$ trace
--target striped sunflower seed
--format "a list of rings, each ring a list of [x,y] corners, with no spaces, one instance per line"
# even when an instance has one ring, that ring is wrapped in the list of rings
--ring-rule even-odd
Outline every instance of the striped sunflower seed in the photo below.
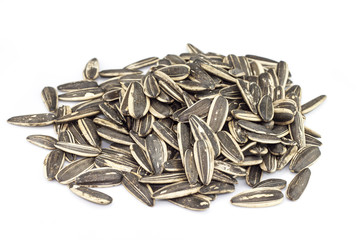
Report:
[[[130,193],[139,200],[149,206],[154,206],[154,199],[152,199],[152,194],[153,194],[152,190],[148,184],[144,184],[139,182],[140,176],[134,173],[130,172],[131,173],[124,173],[123,176],[123,184],[124,186],[128,191]]]
[[[92,58],[92,59],[88,61],[83,71],[83,75],[84,79],[91,80],[95,80],[99,75],[99,63],[97,59],[96,58]]]
[[[55,178],[59,183],[64,184],[68,184],[74,181],[76,177],[90,169],[93,168],[95,159],[93,158],[82,158],[84,159],[77,160],[71,163],[63,168],[56,174]]]
[[[115,186],[120,184],[122,180],[122,174],[119,170],[108,168],[96,168],[98,169],[93,169],[83,173],[77,176],[74,181],[74,184],[82,186],[91,187],[106,187]]]
[[[167,147],[164,141],[162,140],[154,134],[149,134],[146,138],[145,143],[146,151],[154,169],[155,174],[160,174],[163,172],[164,168],[164,163],[167,161],[168,157]]]
[[[204,185],[206,185],[210,184],[212,177],[214,169],[214,152],[210,145],[208,141],[202,140],[196,140],[194,144],[194,157],[195,163],[200,180]]]
[[[52,150],[56,149],[54,145],[57,141],[58,140],[50,136],[44,135],[29,135],[26,139],[26,140],[35,145],[46,149]]]
[[[273,188],[281,190],[282,189],[286,187],[287,182],[285,180],[281,179],[271,178],[272,179],[267,179],[260,182],[253,186],[255,188]]]
[[[56,118],[56,115],[52,113],[45,113],[41,114],[33,114],[18,116],[12,117],[7,120],[7,122],[12,124],[15,125],[32,127],[37,126],[45,126],[50,125],[54,123]]]
[[[100,192],[96,190],[91,189],[87,187],[70,184],[69,187],[69,188],[73,193],[82,198],[91,202],[96,203],[102,205],[107,205],[111,203],[112,202],[112,198],[108,195],[104,193]]]
[[[66,152],[74,154],[78,156],[89,157],[95,157],[101,153],[101,149],[97,148],[99,147],[94,147],[89,145],[77,144],[78,143],[60,142],[60,141],[53,145],[57,148]]]
[[[57,108],[58,102],[58,95],[56,89],[52,87],[46,87],[42,90],[41,94],[43,101],[45,104],[49,112],[55,112]]]
[[[266,207],[273,206],[279,204],[283,201],[283,194],[280,190],[269,188],[256,188],[246,191],[245,191],[235,196],[231,199],[231,203],[236,206],[245,207],[249,207],[253,208],[258,207]]]
[[[186,181],[181,181],[183,182],[179,182],[164,186],[153,193],[152,197],[155,199],[170,199],[182,197],[190,195],[198,192],[201,187],[201,183],[196,183],[196,184],[192,186]]]
[[[64,163],[65,155],[63,151],[57,149],[52,151],[46,156],[46,157],[44,161],[44,171],[45,175],[48,180],[53,180],[58,173],[62,167]]]
[[[168,201],[176,205],[190,210],[199,211],[205,210],[209,208],[210,204],[210,202],[201,197],[194,195],[189,195],[191,196],[187,196],[178,198],[169,199]]]
[[[309,168],[305,168],[302,170],[293,178],[288,187],[287,190],[286,194],[288,198],[289,199],[293,201],[298,200],[303,193],[305,189],[306,188],[311,175],[311,172]]]
[[[316,146],[305,146],[307,147],[300,148],[291,161],[289,168],[291,172],[299,173],[301,170],[310,166],[319,158],[321,154],[320,149]]]

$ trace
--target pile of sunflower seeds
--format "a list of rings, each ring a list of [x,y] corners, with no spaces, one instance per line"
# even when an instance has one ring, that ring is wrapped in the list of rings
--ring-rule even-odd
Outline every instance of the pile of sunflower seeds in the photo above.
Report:
[[[304,125],[305,115],[323,102],[327,96],[322,95],[302,105],[300,85],[293,85],[287,62],[279,62],[254,55],[238,56],[232,54],[225,56],[210,52],[204,53],[191,44],[187,44],[188,52],[177,55],[169,54],[162,58],[152,57],[141,60],[119,69],[100,70],[96,57],[87,63],[83,72],[83,80],[61,84],[57,88],[45,87],[40,93],[49,113],[24,115],[10,118],[9,123],[22,126],[40,126],[53,125],[58,139],[44,135],[32,135],[27,137],[27,141],[51,151],[44,160],[45,178],[67,185],[73,193],[89,201],[100,204],[112,203],[111,197],[92,188],[117,186],[122,183],[127,190],[138,199],[149,206],[153,206],[156,199],[164,199],[182,207],[194,210],[206,210],[218,194],[234,192],[238,180],[244,180],[252,189],[241,193],[230,199],[233,205],[245,207],[265,207],[279,204],[284,198],[282,191],[288,183],[284,180],[273,178],[262,181],[262,172],[272,173],[287,166],[296,175],[287,187],[286,196],[291,200],[297,200],[302,194],[310,178],[309,168],[320,156],[320,135]],[[79,102],[71,107],[67,105],[58,106],[58,101]]]

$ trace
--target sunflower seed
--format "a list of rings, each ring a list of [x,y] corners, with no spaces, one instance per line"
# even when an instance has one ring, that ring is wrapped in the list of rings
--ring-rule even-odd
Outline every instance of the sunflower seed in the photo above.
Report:
[[[281,141],[281,139],[275,136],[271,135],[260,134],[248,131],[246,133],[249,139],[251,140],[259,143],[272,144],[280,143]]]
[[[70,82],[56,86],[59,91],[68,92],[70,92],[84,90],[97,89],[98,87],[98,86],[97,82],[93,81],[83,80],[80,81]]]
[[[118,100],[120,96],[120,93],[121,89],[119,88],[117,89],[115,89],[107,91],[102,95],[102,99],[107,102],[110,102]]]
[[[101,143],[101,139],[99,137],[97,133],[97,128],[93,121],[90,119],[88,118],[78,119],[78,125],[80,130],[82,134],[85,138],[89,144],[95,147],[100,147]]]
[[[124,172],[130,172],[139,167],[135,160],[132,159],[125,156],[120,156],[108,154],[99,154],[95,159],[95,166],[98,168],[108,167]]]
[[[64,184],[68,184],[74,181],[76,177],[90,169],[93,168],[94,164],[94,158],[85,158],[73,162],[63,168],[59,171],[55,177],[55,178],[59,183]]]
[[[168,159],[164,164],[164,170],[167,172],[175,172],[184,171],[184,168],[181,159]],[[169,150],[168,148],[168,154],[170,157],[171,152],[170,148]]]
[[[158,70],[169,76],[172,80],[177,81],[182,80],[188,77],[190,73],[190,67],[185,64],[176,64],[168,66],[167,66],[160,69]]]
[[[149,107],[149,112],[154,116],[161,119],[170,117],[173,113],[173,109],[168,105],[169,104],[163,103],[155,99],[152,99],[151,102],[150,109]]]
[[[58,102],[58,95],[56,89],[52,87],[46,87],[42,90],[41,94],[43,101],[45,104],[47,108],[50,112],[55,112],[57,108]]]
[[[275,156],[270,153],[267,153],[262,157],[263,161],[260,165],[260,167],[263,171],[271,173],[276,171],[277,169],[277,161]]]
[[[46,156],[46,157],[44,161],[44,171],[45,175],[48,180],[53,180],[58,173],[62,167],[64,163],[65,155],[63,151],[57,149],[52,151]]]
[[[147,74],[144,79],[143,88],[144,94],[150,98],[155,98],[159,96],[160,94],[160,88],[156,79],[153,75],[154,74]]]
[[[153,169],[154,167],[155,174],[160,174],[163,172],[164,168],[164,164],[167,160],[168,158],[167,147],[164,141],[160,139],[160,138],[153,134],[149,134],[146,138],[145,143],[147,153],[152,163]]]
[[[89,117],[94,116],[100,113],[99,107],[98,106],[95,106],[91,107],[79,110],[63,116],[56,119],[56,122],[57,124],[61,123],[65,123],[77,120],[85,117]]]
[[[107,118],[120,125],[123,125],[123,122],[120,117],[114,109],[110,107],[110,105],[106,103],[102,103],[98,105],[101,111]]]
[[[95,124],[100,126],[103,127],[109,128],[120,133],[127,134],[129,134],[128,130],[123,126],[121,126],[109,120],[97,117],[93,119],[93,121]]]
[[[299,172],[292,180],[289,185],[287,189],[286,196],[287,194],[288,199],[294,201],[298,200],[303,193],[305,189],[306,188],[311,175],[311,172],[309,168],[305,168]]]
[[[163,124],[161,122],[155,121],[152,126],[155,133],[163,140],[172,147],[176,149],[177,150],[179,150],[178,142],[177,137],[173,130],[167,127]]]
[[[208,141],[213,152],[213,156],[216,157],[220,155],[221,148],[219,140],[217,136],[205,122],[200,118],[195,115],[191,115],[189,123],[190,123],[191,130],[195,140],[204,140]]]
[[[81,144],[64,142],[63,142],[60,141],[53,145],[57,148],[66,152],[74,154],[78,156],[90,157],[94,157],[101,153],[101,149],[97,148],[99,147],[94,147],[89,145],[85,145]]]
[[[31,135],[27,137],[26,140],[35,145],[46,149],[52,150],[56,149],[54,145],[57,141],[58,140],[50,136],[42,135]]]
[[[277,162],[277,169],[280,170],[284,168],[292,159],[294,157],[298,150],[298,146],[296,145],[292,146],[290,146],[287,150],[285,154],[281,156],[279,160]]]
[[[187,149],[184,154],[183,161],[185,172],[187,179],[190,185],[195,185],[198,180],[198,174],[194,158],[192,149]]]
[[[225,183],[232,184],[236,184],[239,182],[236,179],[228,175],[227,174],[215,169],[214,170],[214,171],[212,179],[213,180]]]
[[[301,110],[302,114],[305,114],[313,110],[317,107],[323,102],[326,100],[326,95],[320,95],[320,96],[314,99],[313,99],[306,103],[301,106]]]
[[[126,145],[130,145],[134,143],[134,142],[129,136],[119,132],[115,132],[110,129],[106,127],[101,127],[97,129],[97,132],[99,136],[109,141],[117,143]]]
[[[231,114],[235,117],[233,118],[238,119],[245,120],[255,122],[261,122],[262,120],[258,115],[246,110],[236,109],[235,109],[231,111]]]
[[[287,182],[285,180],[281,179],[278,179],[272,178],[270,179],[264,180],[260,182],[253,186],[255,188],[273,188],[281,190],[282,189],[286,187]]]
[[[269,122],[273,119],[274,115],[274,110],[272,100],[270,96],[268,95],[264,95],[260,100],[258,106],[258,111],[259,115],[265,122]]]
[[[251,190],[245,191],[235,196],[231,199],[231,203],[236,206],[245,207],[267,207],[276,205],[281,203],[284,197],[281,191],[276,189],[266,188],[256,188]]]
[[[191,196],[187,196],[178,198],[169,199],[168,201],[176,205],[190,210],[199,211],[205,210],[210,207],[210,202],[201,197],[194,195],[189,195]]]
[[[178,119],[174,119],[177,120],[180,122],[188,122],[191,115],[195,115],[201,118],[203,118],[207,116],[209,112],[209,109],[211,104],[211,100],[209,99],[203,99],[198,101],[191,106],[187,108],[187,109],[183,111],[178,115]]]
[[[140,60],[128,65],[124,68],[129,69],[131,69],[132,70],[141,68],[149,66],[155,64],[157,61],[158,63],[159,58],[157,57],[150,57],[148,58],[147,58]]]
[[[214,163],[214,167],[215,169],[220,171],[237,177],[240,176],[246,176],[246,169],[240,166],[230,162],[226,162],[218,160],[215,160]]]
[[[321,146],[322,144],[323,143],[314,137],[310,135],[306,134],[305,133],[306,145]]]
[[[103,205],[107,205],[111,203],[112,202],[112,198],[108,195],[104,193],[82,186],[79,186],[71,184],[70,186],[69,184],[69,189],[75,194],[82,198],[91,202]]]
[[[193,45],[189,43],[187,43],[186,48],[187,46],[187,50],[191,53],[195,53],[199,54],[197,53],[202,53],[202,51]]]
[[[289,132],[289,130],[287,126],[276,126],[275,128],[271,129],[269,129],[260,124],[257,124],[249,121],[243,120],[238,120],[236,123],[240,126],[248,131],[250,131],[259,134],[270,135],[275,136],[280,138],[281,137],[286,136]]]
[[[246,182],[249,186],[253,187],[254,186],[261,181],[262,174],[262,170],[259,165],[255,165],[248,167],[248,168],[246,172]]]
[[[198,192],[201,187],[201,183],[196,183],[196,184],[192,186],[187,182],[183,181],[184,182],[179,182],[168,185],[161,188],[154,192],[152,196],[155,199],[170,199],[182,197],[190,195]]]
[[[104,78],[117,77],[128,75],[135,74],[141,74],[142,72],[136,69],[127,69],[123,68],[125,69],[113,69],[103,70],[99,72],[99,75]]]
[[[269,145],[268,150],[269,148],[270,153],[276,156],[280,156],[284,155],[287,150],[287,149],[282,143],[278,143],[278,144]]]
[[[217,133],[221,147],[221,153],[230,160],[236,163],[240,163],[244,160],[244,156],[240,147],[235,140],[231,135],[231,134],[225,131],[221,131]]]
[[[99,63],[97,59],[96,58],[92,58],[92,59],[88,61],[83,71],[83,75],[84,79],[91,80],[95,80],[99,75]]]
[[[45,126],[50,125],[55,122],[56,116],[55,114],[51,113],[45,113],[41,114],[33,114],[18,116],[12,117],[7,120],[7,122],[14,125],[25,126],[33,127],[34,126]]]
[[[94,99],[101,97],[104,93],[104,91],[100,88],[92,88],[90,89],[73,91],[62,94],[61,94],[58,96],[59,100],[66,101],[82,101]]]
[[[139,83],[135,82],[130,84],[129,89],[128,87],[127,92],[129,92],[128,107],[129,115],[134,118],[137,119],[141,118],[141,117],[145,116],[149,109],[150,105],[150,101],[148,97],[144,94],[142,87]]]
[[[109,168],[96,168],[98,169],[93,169],[83,173],[79,175],[75,178],[74,184],[82,186],[91,187],[108,187],[115,186],[120,184],[122,180],[122,173],[118,170],[113,169]]]
[[[126,189],[135,197],[142,202],[149,206],[154,206],[154,199],[152,199],[152,190],[148,184],[144,184],[139,182],[140,177],[136,174],[131,172],[132,173],[124,173],[123,178],[123,184]]]
[[[293,158],[292,159],[289,168],[291,172],[299,173],[301,170],[310,166],[320,157],[321,153],[318,147],[316,146],[305,146],[307,147],[300,148]]]
[[[208,185],[206,186],[202,186],[199,191],[199,193],[206,194],[219,194],[230,193],[235,191],[235,187],[234,184],[227,183],[221,182],[213,181]]]
[[[283,61],[280,61],[277,65],[277,74],[279,81],[279,85],[283,87],[285,90],[286,86],[286,83],[288,79],[289,75],[289,71],[287,63]]]
[[[180,182],[186,180],[186,176],[185,173],[179,172],[181,173],[163,173],[159,175],[155,175],[143,177],[139,180],[141,183],[158,184],[164,184]]]
[[[227,99],[221,96],[216,96],[213,100],[210,107],[208,116],[207,121],[207,123],[210,127],[216,133],[220,131],[223,127],[225,123],[226,119],[228,115],[228,103]]]
[[[208,141],[201,140],[197,140],[194,144],[194,157],[195,163],[200,180],[204,185],[208,185],[211,181],[214,169],[214,152],[210,145]]]
[[[302,114],[300,112],[296,112],[295,114],[293,123],[291,123],[289,127],[290,131],[291,138],[295,141],[296,141],[299,147],[299,148],[304,147],[305,147],[306,143],[304,126]]]
[[[154,172],[154,170],[151,162],[149,158],[145,152],[136,144],[132,144],[131,146],[130,144],[130,150],[132,155],[139,165],[147,171],[147,172],[152,173]]]
[[[262,156],[259,155],[266,155],[264,154],[255,154],[257,155],[252,155],[244,157],[244,159],[240,162],[237,164],[240,166],[249,166],[261,164],[263,161],[263,160]]]

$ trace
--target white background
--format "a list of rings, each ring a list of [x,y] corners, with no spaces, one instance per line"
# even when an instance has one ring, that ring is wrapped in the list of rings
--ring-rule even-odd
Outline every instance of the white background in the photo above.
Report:
[[[231,239],[359,239],[359,189],[357,176],[359,167],[359,106],[359,26],[360,20],[357,1],[185,1],[56,1],[0,1],[0,67],[1,97],[0,126],[1,132],[0,209],[0,239]],[[10,116],[46,112],[40,96],[41,88],[81,79],[84,65],[92,56],[99,59],[101,69],[122,67],[134,61],[151,56],[162,57],[169,53],[179,54],[186,51],[185,45],[189,42],[203,50],[227,54],[255,54],[278,60],[284,60],[288,63],[295,83],[302,85],[303,103],[323,93],[329,97],[320,108],[307,115],[306,125],[322,134],[322,157],[311,168],[312,174],[308,187],[302,197],[295,203],[285,199],[283,203],[274,207],[258,209],[249,209],[232,206],[229,201],[233,195],[248,188],[240,178],[235,193],[218,197],[205,212],[194,212],[180,208],[170,203],[158,201],[152,209],[135,199],[121,186],[103,190],[115,199],[110,206],[98,206],[74,196],[66,187],[55,182],[48,182],[43,175],[42,163],[48,151],[32,145],[24,139],[31,134],[46,134],[55,136],[52,127],[28,128],[11,125],[5,122]],[[294,176],[286,170],[270,176],[290,180]]]

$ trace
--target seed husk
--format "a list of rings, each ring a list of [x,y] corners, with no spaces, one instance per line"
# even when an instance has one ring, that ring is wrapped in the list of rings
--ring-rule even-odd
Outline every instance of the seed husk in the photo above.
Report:
[[[236,109],[235,109],[231,111],[231,113],[235,119],[245,120],[255,122],[261,122],[262,120],[258,115],[246,110]]]
[[[265,122],[269,122],[273,119],[274,115],[274,110],[273,106],[272,99],[269,95],[264,95],[260,100],[258,106],[258,112],[260,116]]]
[[[83,75],[84,79],[91,80],[95,80],[99,75],[99,63],[97,59],[96,58],[92,58],[92,59],[88,61],[83,71]]]
[[[168,159],[164,164],[164,171],[169,172],[175,172],[184,171],[184,168],[181,159]],[[171,151],[172,150],[168,149],[168,155],[170,155]]]
[[[158,62],[159,58],[157,57],[150,57],[148,58],[142,59],[126,66],[126,67],[124,68],[133,70],[145,67],[152,65]]]
[[[281,139],[277,137],[272,135],[260,134],[248,131],[246,133],[249,139],[251,140],[259,143],[272,144],[280,143],[281,141]]]
[[[96,168],[98,169],[93,169],[83,173],[79,175],[75,178],[74,184],[89,187],[108,187],[115,186],[121,184],[122,178],[122,174],[119,170],[108,168]]]
[[[306,142],[304,126],[303,118],[301,113],[300,112],[296,112],[295,114],[293,123],[290,124],[289,127],[291,138],[295,141],[296,141],[300,149],[301,148],[306,146]]]
[[[26,140],[35,145],[46,149],[52,150],[56,149],[54,145],[57,141],[58,140],[50,136],[44,135],[29,135],[26,139]]]
[[[294,201],[298,200],[303,193],[305,189],[306,188],[311,175],[311,172],[309,168],[305,168],[299,172],[292,180],[289,185],[287,189],[286,196],[287,194],[288,199]]]
[[[59,183],[64,184],[68,184],[74,181],[76,177],[90,169],[93,168],[95,159],[93,158],[82,158],[84,159],[77,160],[71,163],[60,170],[55,177],[55,178]]]
[[[58,95],[56,89],[52,87],[44,87],[41,93],[42,98],[48,110],[48,111],[56,113],[55,112],[57,108],[58,102]]]
[[[195,115],[191,115],[189,123],[190,123],[191,130],[195,140],[205,140],[209,142],[211,147],[212,148],[214,157],[216,157],[220,155],[221,148],[219,140],[217,136],[207,124],[200,118]]]
[[[130,150],[132,155],[139,165],[143,168],[148,172],[150,173],[154,173],[154,169],[152,165],[151,161],[146,153],[136,144],[132,144],[131,146],[130,144]]]
[[[93,121],[95,124],[100,126],[109,128],[120,133],[127,134],[129,134],[128,130],[125,127],[111,121],[107,119],[99,118],[101,117],[97,117],[93,119]]]
[[[305,146],[307,147],[300,148],[291,161],[289,168],[291,172],[299,173],[301,170],[310,166],[320,157],[321,153],[319,147],[315,146]]]
[[[44,161],[44,169],[45,177],[49,180],[53,180],[58,173],[62,167],[64,163],[65,155],[63,151],[57,149],[52,151],[46,156],[46,157]]]
[[[59,100],[64,101],[83,101],[95,99],[101,97],[104,93],[103,89],[99,88],[92,88],[90,89],[89,89],[73,91],[61,94],[58,96]]]
[[[153,75],[153,74],[150,73],[145,76],[143,86],[144,94],[150,98],[155,98],[159,96],[161,91],[160,92],[160,88],[156,79]]]
[[[149,206],[154,206],[154,199],[152,198],[152,194],[153,194],[152,190],[148,184],[144,184],[139,182],[140,176],[134,173],[130,172],[131,173],[124,173],[123,176],[123,184],[124,186],[128,191],[130,193],[139,200]]]
[[[190,195],[198,192],[201,187],[201,183],[196,183],[195,185],[191,185],[186,181],[181,181],[183,182],[179,182],[164,186],[153,193],[152,197],[155,199],[170,199],[182,197]]]
[[[117,143],[126,145],[130,145],[134,143],[134,141],[127,135],[119,132],[115,132],[110,129],[110,128],[105,127],[101,127],[97,129],[97,132],[99,136],[109,141]]]
[[[100,147],[101,143],[101,139],[99,137],[97,133],[97,128],[93,121],[90,119],[88,118],[78,119],[78,125],[80,130],[82,134],[89,144],[95,147]]]
[[[81,109],[79,110],[63,116],[56,119],[56,123],[58,124],[61,123],[65,123],[77,120],[85,117],[89,117],[94,116],[100,113],[100,110],[98,106],[92,106],[94,107],[90,107],[83,109]]]
[[[285,188],[287,183],[285,180],[281,179],[271,178],[272,179],[267,179],[260,182],[253,186],[255,188],[273,188],[278,189],[280,190]]]
[[[230,162],[226,162],[219,160],[215,160],[214,163],[214,169],[228,174],[234,176],[238,177],[239,176],[246,176],[246,169],[236,164]]]
[[[291,146],[290,146],[284,155],[283,154],[277,162],[277,169],[280,170],[284,168],[292,159],[296,154],[298,150],[298,146],[297,145]]]
[[[268,135],[272,135],[280,138],[286,136],[289,132],[289,130],[287,126],[276,126],[275,128],[271,129],[269,129],[264,126],[260,124],[259,124],[244,120],[237,120],[239,121],[235,122],[243,128],[249,131],[260,134]]]
[[[130,158],[124,155],[104,154],[99,154],[95,159],[95,166],[99,168],[105,167],[109,167],[123,172],[130,172],[137,168],[139,166],[136,162],[132,157]]]
[[[263,161],[260,165],[260,167],[263,171],[271,173],[276,171],[277,169],[277,163],[276,156],[275,156],[269,152],[262,157]]]
[[[211,100],[209,99],[202,99],[198,101],[191,106],[186,109],[179,114],[177,119],[174,120],[177,120],[183,123],[188,122],[191,115],[196,115],[201,118],[203,118],[207,116],[208,115],[211,103]]]
[[[99,72],[99,75],[104,78],[117,77],[125,76],[126,75],[139,74],[143,73],[139,70],[135,69],[128,69],[125,68],[121,69],[111,69],[103,70]]]
[[[155,99],[152,99],[151,102],[149,110],[150,113],[155,117],[162,119],[170,117],[173,113],[173,109],[168,104],[164,103],[161,102]]]
[[[257,105],[256,100],[255,102],[253,96],[249,91],[247,83],[243,80],[242,79],[238,79],[236,82],[239,89],[244,100],[252,113],[256,114],[258,113],[256,103]]]
[[[155,175],[142,177],[139,181],[143,183],[156,184],[164,184],[180,182],[186,180],[186,176],[185,173],[181,172],[177,172],[173,173],[163,173],[159,175]]]
[[[266,207],[273,206],[279,204],[283,201],[283,194],[280,190],[269,188],[256,188],[246,191],[245,191],[235,196],[231,199],[231,203],[236,206],[245,207],[253,207],[251,208],[260,207]]]
[[[188,65],[184,64],[172,64],[174,65],[167,66],[160,69],[158,70],[166,74],[175,81],[183,80],[184,79],[188,77],[190,73],[190,68]]]
[[[38,126],[45,126],[50,125],[54,123],[56,118],[56,115],[52,113],[44,113],[40,114],[33,114],[18,116],[12,117],[7,120],[7,122],[12,124],[15,125],[31,127]]]
[[[210,184],[212,177],[214,169],[214,153],[208,141],[204,140],[196,140],[194,144],[194,151],[193,149],[195,163],[198,173],[201,182],[205,185],[206,185]]]
[[[163,172],[164,168],[164,163],[166,162],[168,158],[167,147],[164,141],[154,134],[150,134],[146,137],[145,142],[146,149],[149,159],[150,157],[155,174],[160,174]]]
[[[154,132],[164,141],[172,147],[176,149],[177,150],[179,150],[178,142],[176,133],[171,129],[167,127],[162,123],[157,121],[155,121],[152,125]]]
[[[132,83],[131,83],[127,90],[128,92],[129,90],[128,108],[129,114],[130,116],[136,119],[140,119],[140,118],[145,116],[148,111],[150,107],[150,101],[148,97],[144,94],[143,89],[140,83],[134,82]]]
[[[240,147],[235,140],[231,135],[231,134],[225,131],[221,131],[217,133],[221,147],[221,153],[230,160],[236,163],[240,163],[244,160],[244,156]]]
[[[254,186],[261,181],[262,174],[262,170],[259,165],[255,165],[248,167],[248,168],[246,172],[246,182],[249,186],[253,187]]]
[[[221,96],[216,96],[213,100],[210,107],[208,116],[207,121],[207,123],[212,129],[215,133],[220,132],[223,127],[227,118],[228,114],[228,110],[229,108],[227,99]]]
[[[71,184],[70,186],[69,184],[69,189],[75,194],[80,197],[91,202],[96,203],[102,205],[107,205],[111,203],[112,202],[112,198],[108,195],[104,193],[100,192],[96,190],[91,189],[87,187],[75,185]]]
[[[199,191],[199,193],[204,194],[219,194],[230,193],[235,191],[235,187],[234,184],[221,182],[216,181],[212,181],[209,185],[205,186],[202,186]]]
[[[195,185],[198,180],[198,173],[192,149],[187,149],[184,154],[183,161],[184,168],[187,179],[190,185]]]
[[[201,197],[194,195],[189,195],[191,196],[187,196],[178,198],[169,199],[168,201],[176,205],[190,210],[199,211],[205,210],[209,208],[210,204],[210,202]]]
[[[321,146],[322,144],[323,143],[314,137],[310,135],[306,134],[305,133],[306,145]]]
[[[191,143],[190,138],[191,140],[191,134],[189,126],[185,123],[178,123],[177,126],[177,137],[180,155],[183,163],[185,167],[185,154],[186,150],[191,149]]]
[[[99,107],[101,111],[107,118],[116,123],[119,125],[123,125],[123,122],[120,117],[117,113],[109,104],[105,103],[101,103],[100,105],[99,103]]]
[[[78,156],[89,157],[94,157],[100,154],[101,153],[101,149],[88,145],[74,143],[62,142],[60,141],[53,145],[57,148],[66,152],[74,154]]]
[[[304,114],[308,113],[318,107],[320,104],[326,100],[326,95],[320,95],[320,96],[313,99],[306,103],[301,106],[301,110],[302,114]]]
[[[98,82],[93,81],[83,80],[80,81],[70,82],[59,85],[57,88],[59,91],[68,92],[78,91],[83,90],[96,89],[99,87],[97,83]]]

